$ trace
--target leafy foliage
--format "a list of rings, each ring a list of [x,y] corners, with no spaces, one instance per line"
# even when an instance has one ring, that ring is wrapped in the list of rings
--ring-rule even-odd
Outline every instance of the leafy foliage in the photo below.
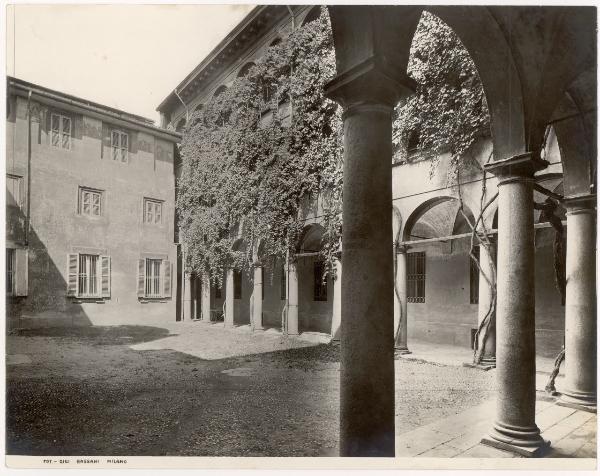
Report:
[[[397,107],[394,125],[395,158],[400,161],[408,159],[409,149],[417,149],[421,152],[427,152],[433,159],[432,168],[436,166],[439,155],[444,152],[449,152],[451,156],[451,171],[455,174],[461,166],[469,166],[463,160],[469,160],[469,156],[465,153],[478,138],[489,130],[489,114],[482,85],[473,61],[455,33],[437,17],[425,11],[418,26],[413,40],[408,68],[408,72],[418,84],[416,94]]]
[[[276,45],[269,47],[261,59],[233,84],[190,118],[182,141],[183,170],[179,181],[177,202],[181,239],[187,246],[187,266],[195,271],[210,274],[213,280],[220,282],[227,267],[248,268],[260,249],[260,260],[268,263],[295,251],[303,229],[302,212],[306,197],[321,198],[324,231],[322,252],[332,270],[333,259],[339,254],[341,237],[342,171],[342,135],[341,112],[336,104],[324,97],[324,83],[335,74],[335,60],[328,16],[324,7],[318,19],[298,28]],[[459,160],[473,143],[489,126],[489,117],[482,87],[473,62],[455,34],[437,17],[424,12],[414,37],[408,71],[418,83],[416,94],[397,107],[393,126],[395,156],[405,161],[413,141],[421,151],[429,150],[434,158],[443,152],[450,151],[454,168],[458,170]]]
[[[185,131],[181,148],[183,168],[178,184],[177,202],[181,239],[187,246],[187,266],[195,271],[210,274],[214,281],[220,281],[226,267],[248,268],[260,246],[260,260],[268,263],[295,251],[303,226],[300,214],[303,196],[322,197],[326,228],[323,252],[330,261],[339,248],[341,229],[342,152],[341,141],[341,116],[337,105],[324,97],[324,82],[335,74],[335,60],[327,12],[323,12],[318,19],[294,31],[281,42],[268,48],[263,57],[243,76],[192,116]],[[245,241],[236,240],[241,235]]]

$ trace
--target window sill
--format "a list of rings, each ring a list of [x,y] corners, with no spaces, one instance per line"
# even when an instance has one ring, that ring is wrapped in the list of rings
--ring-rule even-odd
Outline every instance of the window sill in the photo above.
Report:
[[[140,297],[139,296],[138,301],[143,304],[154,303],[166,303],[171,299],[169,298],[159,297],[155,298],[147,297]]]
[[[103,304],[110,298],[94,297],[70,297],[73,304],[92,303]]]

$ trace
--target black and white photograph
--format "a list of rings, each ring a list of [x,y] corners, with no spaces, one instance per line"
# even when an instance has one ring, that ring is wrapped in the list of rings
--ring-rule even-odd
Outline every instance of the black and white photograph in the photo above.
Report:
[[[593,470],[597,468],[597,7],[594,3],[434,4],[157,4],[29,3],[3,2],[5,65],[5,182],[5,465],[9,468],[49,469],[256,468],[331,469],[514,469]]]

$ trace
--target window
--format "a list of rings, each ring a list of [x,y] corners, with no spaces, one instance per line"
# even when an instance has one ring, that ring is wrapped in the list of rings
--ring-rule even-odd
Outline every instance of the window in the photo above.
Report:
[[[111,270],[110,257],[97,254],[85,253],[87,254],[76,253],[68,254],[67,271],[67,296],[83,298],[110,298],[110,274]]]
[[[240,270],[234,270],[234,299],[241,299],[242,297],[242,275]]]
[[[325,273],[325,264],[321,261],[314,261],[314,301],[327,301],[327,282],[324,277]]]
[[[9,296],[27,296],[28,292],[28,250],[25,248],[6,248],[6,294]]]
[[[128,159],[128,134],[124,132],[116,130],[113,130],[111,134],[111,142],[112,158],[113,160],[125,163]]]
[[[285,266],[282,265],[281,270],[280,291],[280,299],[282,300],[286,300],[287,298],[287,275],[286,271]]]
[[[162,224],[162,206],[163,202],[158,200],[144,198],[144,222],[150,224]]]
[[[425,252],[407,253],[407,302],[412,303],[425,303]]]
[[[78,295],[82,297],[95,297],[99,295],[98,276],[98,272],[97,268],[98,264],[98,255],[91,255],[81,254],[79,257],[79,268],[78,291]]]
[[[470,267],[470,304],[478,304],[479,300],[479,270],[475,261],[473,258],[469,257]],[[480,256],[479,247],[473,247],[473,253],[476,257],[479,262]]]
[[[154,259],[146,259],[146,268],[145,293],[146,297],[161,297],[161,288],[160,284],[161,278],[161,264],[162,260]]]
[[[172,275],[171,263],[167,260],[159,258],[147,258],[138,260],[138,286],[137,293],[140,298],[156,299],[171,298],[171,273]]]
[[[51,113],[51,142],[53,146],[69,150],[71,147],[71,133],[72,129],[71,118],[57,113]]]
[[[12,175],[7,175],[6,179],[7,193],[6,202],[8,207],[15,207],[20,208],[21,204],[21,177]]]
[[[102,215],[102,191],[81,187],[80,186],[79,193],[79,214],[83,215],[92,216],[98,216],[98,217]]]
[[[6,251],[6,294],[11,296],[15,294],[15,270],[16,266],[15,259],[16,256],[15,249],[8,248]]]

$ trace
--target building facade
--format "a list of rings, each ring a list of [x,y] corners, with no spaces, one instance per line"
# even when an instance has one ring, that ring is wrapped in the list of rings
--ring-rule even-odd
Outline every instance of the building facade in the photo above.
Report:
[[[7,217],[6,224],[7,314],[9,326],[95,325],[158,322],[171,320],[175,313],[175,285],[173,277],[177,272],[176,247],[174,243],[174,149],[180,136],[176,133],[155,127],[150,120],[52,90],[14,78],[7,78]]]
[[[437,157],[435,170],[431,168],[432,158],[420,153],[411,153],[407,159],[392,165],[392,186],[395,253],[389,253],[396,266],[396,295],[394,313],[398,348],[410,351],[410,339],[467,347],[477,347],[475,335],[480,320],[489,307],[489,293],[479,287],[485,280],[470,257],[471,229],[466,221],[477,219],[482,207],[482,168],[462,172],[460,187],[448,180],[449,156]],[[201,278],[185,273],[181,265],[178,319],[216,319],[222,313],[226,325],[250,325],[255,328],[275,327],[288,333],[317,332],[339,337],[342,261],[336,262],[336,279],[329,279],[324,287],[320,285],[320,263],[318,255],[322,230],[318,199],[304,203],[301,211],[306,227],[296,253],[287,263],[279,263],[271,270],[246,274],[233,270],[225,276],[223,290],[203,283]],[[320,7],[298,6],[261,6],[254,9],[178,86],[158,107],[164,125],[184,133],[187,118],[227,87],[263,54],[266,48],[290,32],[292,28],[306,23],[318,17]],[[538,355],[556,356],[564,342],[564,305],[556,284],[553,252],[555,232],[537,210],[536,217],[536,342]],[[550,165],[536,173],[536,180],[544,187],[562,195],[562,169],[560,152],[554,132],[550,127],[545,153]],[[468,151],[482,167],[490,156],[492,142],[488,133]],[[497,203],[485,212],[483,220],[494,242],[497,232]],[[486,184],[488,198],[496,192],[498,179],[488,174]],[[241,250],[245,245],[241,234],[236,245]],[[542,203],[546,197],[536,192],[535,200]],[[565,211],[562,207],[559,215],[566,227]],[[459,198],[463,203],[463,211],[459,212]],[[259,312],[262,319],[253,319]],[[182,173],[179,165],[175,175]]]

